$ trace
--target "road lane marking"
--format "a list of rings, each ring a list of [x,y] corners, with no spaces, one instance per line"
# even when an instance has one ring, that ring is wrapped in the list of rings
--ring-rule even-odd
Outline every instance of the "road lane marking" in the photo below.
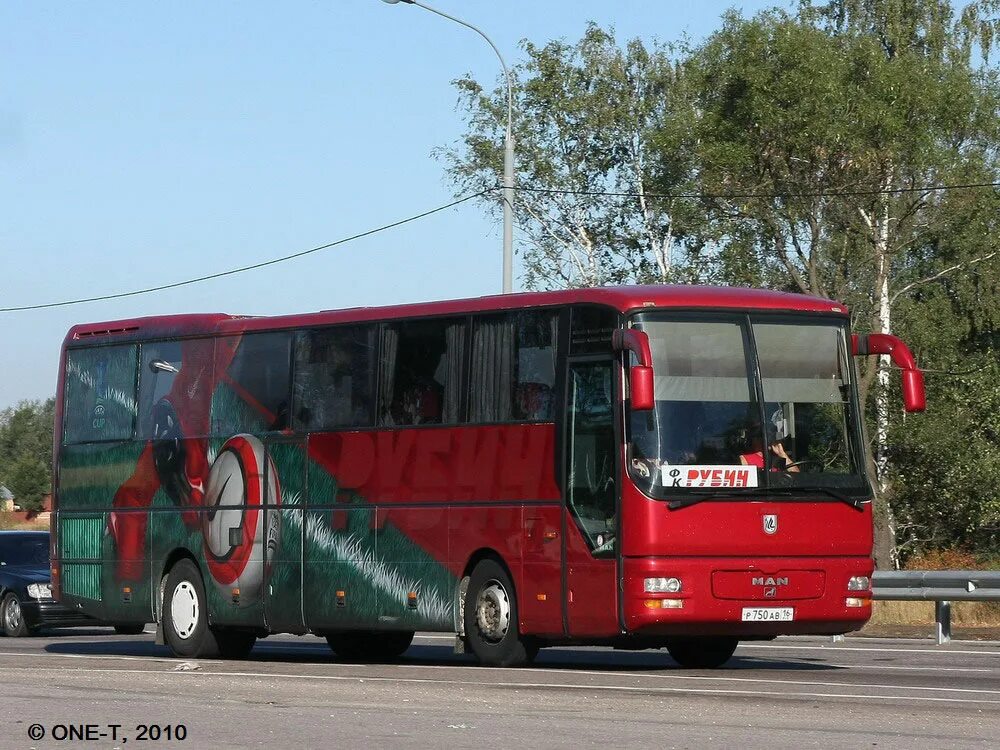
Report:
[[[167,663],[180,663],[180,659],[173,657],[143,656],[133,656],[109,654],[78,654],[43,652],[24,652],[0,651],[0,657],[6,656],[25,657],[51,657],[75,659],[90,659],[113,660]]]
[[[834,681],[800,680],[733,676],[725,675],[696,675],[659,672],[655,674],[600,670],[557,669],[544,667],[522,668],[508,668],[486,667],[468,664],[453,665],[395,664],[392,668],[403,670],[460,670],[472,674],[482,671],[523,674],[551,674],[567,676],[572,675],[700,682],[743,683],[818,687],[886,689],[909,691],[982,694],[994,695],[998,691],[970,688],[961,688],[930,686],[913,686],[871,683],[847,683]],[[71,655],[67,654],[43,654],[49,656],[61,656],[69,658],[107,658],[126,661],[142,661],[173,664],[178,660],[152,657]],[[353,669],[378,665],[331,662],[321,665],[330,668]],[[308,679],[328,677],[323,675],[300,675]],[[458,680],[466,684],[477,684],[474,680],[466,681]],[[23,653],[19,656],[34,656],[39,654]],[[148,670],[134,670],[141,673],[152,673]],[[233,672],[220,672],[217,674],[236,674]],[[373,676],[359,679],[375,679]],[[394,679],[380,676],[379,679]]]
[[[958,703],[1000,705],[1000,700],[894,695],[873,695],[848,693],[798,692],[675,687],[653,687],[517,682],[473,682],[457,680],[437,680],[421,678],[402,678],[375,676],[300,675],[282,673],[193,671],[187,672],[151,672],[147,670],[19,668],[7,669],[7,671],[30,672],[54,672],[63,675],[109,674],[144,674],[173,675],[193,678],[204,677],[236,677],[262,679],[319,680],[360,683],[373,682],[514,688],[519,689],[560,689],[614,692],[634,692],[672,694],[678,693],[689,694],[792,697],[857,699],[887,701],[893,700],[917,702]]]
[[[1000,650],[960,650],[948,648],[925,649],[903,648],[866,648],[835,645],[836,644],[810,646],[806,645],[766,644],[740,643],[737,652],[741,649],[748,649],[765,650],[769,649],[788,650],[850,651],[855,652],[874,652],[886,654],[893,653],[915,653],[939,655],[953,655],[1000,656]]]
[[[778,680],[730,676],[698,676],[674,674],[679,668],[672,665],[665,666],[667,673],[659,671],[654,674],[635,672],[600,670],[581,670],[569,664],[563,666],[558,665],[529,667],[530,671],[563,674],[575,674],[593,676],[603,675],[625,677],[692,679],[779,682]],[[878,671],[905,671],[910,672],[997,673],[997,668],[916,666],[823,663],[826,668],[835,669]],[[40,652],[20,652],[0,650],[0,657],[35,657],[40,656],[73,659],[96,659],[147,662],[170,664],[177,663],[178,659],[168,656],[134,656],[110,654],[81,654]],[[317,652],[325,656],[329,653],[325,645],[317,644],[275,642],[268,644],[258,643],[256,647],[271,654],[280,653],[280,649]],[[391,666],[406,669],[457,669],[461,670],[478,669],[521,672],[525,668],[504,668],[488,667],[472,663],[442,665],[424,664],[396,664]],[[364,664],[332,661],[323,661],[321,665],[331,667],[346,667],[369,666]],[[825,683],[794,680],[788,682],[796,684],[846,684],[842,683]],[[648,669],[650,665],[642,665],[642,669]],[[946,688],[925,688],[943,690]]]
[[[642,674],[618,671],[563,669],[556,669],[543,667],[515,668],[486,667],[474,665],[428,665],[398,664],[394,668],[424,670],[443,669],[484,670],[494,672],[542,673],[567,675],[606,676],[670,680],[781,684],[822,687],[865,688],[884,688],[902,690],[920,690],[925,691],[981,693],[996,695],[998,690],[989,690],[969,688],[952,688],[932,686],[913,686],[882,684],[830,682],[824,681],[773,679],[750,677],[694,675],[670,673]]]

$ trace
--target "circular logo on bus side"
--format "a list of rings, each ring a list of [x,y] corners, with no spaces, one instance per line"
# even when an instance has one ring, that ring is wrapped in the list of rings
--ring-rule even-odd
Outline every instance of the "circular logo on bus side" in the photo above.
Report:
[[[266,575],[265,560],[269,567],[278,548],[280,533],[279,517],[280,489],[276,469],[259,438],[249,435],[236,435],[224,444],[212,465],[207,483],[203,527],[205,557],[213,579],[226,596],[234,587],[240,590],[240,604],[244,606],[258,601]],[[267,487],[269,512],[265,512],[265,460],[267,467]],[[263,521],[266,514],[267,529]]]

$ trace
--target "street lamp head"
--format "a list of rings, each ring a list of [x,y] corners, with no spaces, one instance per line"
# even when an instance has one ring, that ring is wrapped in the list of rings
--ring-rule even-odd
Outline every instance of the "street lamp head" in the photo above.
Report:
[[[408,4],[413,4],[414,0],[381,0],[384,2],[388,4],[396,4],[400,2],[402,2]]]

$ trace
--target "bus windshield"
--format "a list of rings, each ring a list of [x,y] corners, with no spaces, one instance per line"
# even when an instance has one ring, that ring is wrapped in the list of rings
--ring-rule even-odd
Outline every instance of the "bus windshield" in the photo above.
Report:
[[[649,411],[635,411],[630,416],[629,470],[638,487],[655,497],[711,488],[724,489],[736,488],[751,495],[778,488],[838,488],[856,495],[869,493],[861,467],[860,426],[857,419],[845,325],[838,321],[809,318],[722,316],[679,317],[648,314],[635,318],[634,327],[648,333],[653,361],[655,407]]]

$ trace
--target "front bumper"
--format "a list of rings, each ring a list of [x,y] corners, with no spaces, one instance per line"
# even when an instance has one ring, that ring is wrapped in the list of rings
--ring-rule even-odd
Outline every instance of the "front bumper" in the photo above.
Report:
[[[30,600],[21,602],[22,615],[29,628],[50,627],[71,627],[93,625],[99,624],[99,622],[77,610],[69,608],[52,599],[43,599],[41,600]]]
[[[714,635],[771,637],[777,635],[806,634],[839,634],[860,629],[871,616],[871,592],[847,591],[847,581],[851,576],[871,575],[873,565],[870,558],[840,557],[792,558],[765,557],[751,558],[689,558],[650,557],[624,559],[623,613],[627,632],[642,636],[687,635]],[[744,608],[780,608],[793,610],[793,619],[788,621],[745,622],[742,618]],[[677,577],[683,580],[682,592],[650,594],[644,591],[643,582],[646,577]],[[746,576],[746,586],[723,590],[724,576]],[[674,608],[659,608],[651,603],[662,599],[680,600],[682,604]],[[853,599],[862,606],[847,606],[848,598]],[[807,576],[809,581],[797,589],[796,584]]]

